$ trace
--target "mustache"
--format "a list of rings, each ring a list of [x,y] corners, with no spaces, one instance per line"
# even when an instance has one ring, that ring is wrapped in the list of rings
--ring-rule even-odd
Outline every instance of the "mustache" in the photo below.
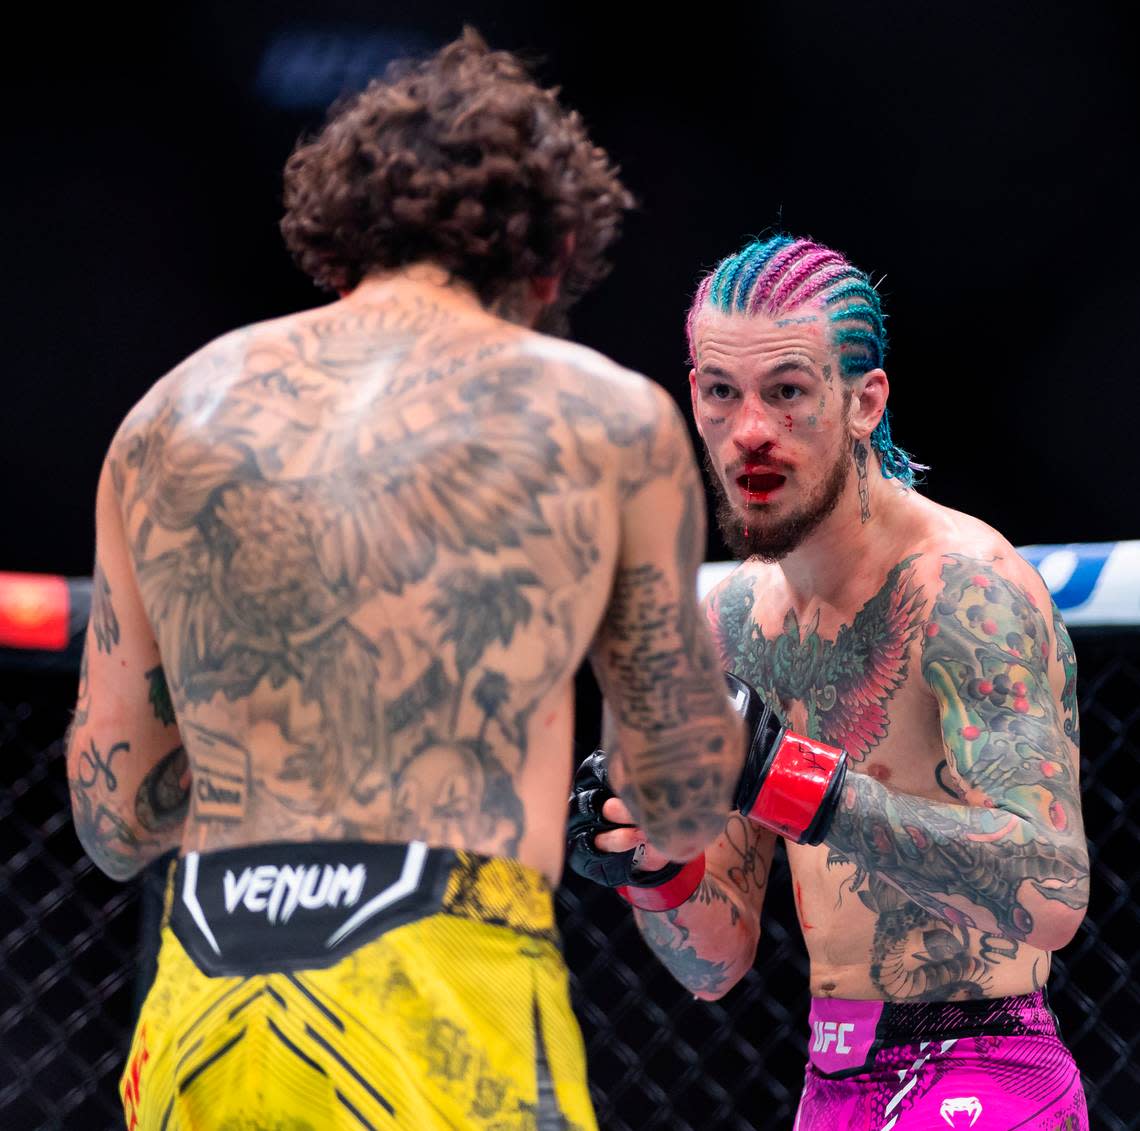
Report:
[[[746,457],[731,464],[726,467],[726,478],[732,479],[751,472],[769,472],[782,473],[789,469],[790,465],[783,460],[769,457],[765,458]]]

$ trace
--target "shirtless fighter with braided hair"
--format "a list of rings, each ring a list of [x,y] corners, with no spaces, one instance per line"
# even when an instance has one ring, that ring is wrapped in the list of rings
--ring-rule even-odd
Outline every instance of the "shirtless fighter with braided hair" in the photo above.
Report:
[[[580,768],[570,809],[572,867],[626,895],[646,943],[682,984],[704,999],[719,998],[748,972],[755,957],[768,872],[777,836],[784,836],[811,973],[810,1051],[797,1131],[930,1129],[937,1126],[1081,1131],[1089,1126],[1079,1074],[1045,998],[1051,952],[1069,943],[1086,912],[1089,872],[1080,805],[1075,660],[1069,634],[1040,577],[994,529],[921,497],[912,487],[917,466],[895,445],[887,418],[886,338],[878,295],[866,276],[837,252],[808,240],[776,235],[727,258],[701,283],[688,318],[692,401],[726,541],[743,563],[706,598],[706,610],[726,670],[735,674],[733,695],[754,736],[736,808],[703,859],[678,868],[650,844],[628,807],[608,792],[605,754],[597,753]]]

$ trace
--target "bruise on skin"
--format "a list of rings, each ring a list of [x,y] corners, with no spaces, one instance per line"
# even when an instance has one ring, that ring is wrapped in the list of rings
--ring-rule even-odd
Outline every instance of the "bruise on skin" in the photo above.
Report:
[[[788,431],[792,431],[793,427],[793,420],[791,415],[785,415],[785,426]]]

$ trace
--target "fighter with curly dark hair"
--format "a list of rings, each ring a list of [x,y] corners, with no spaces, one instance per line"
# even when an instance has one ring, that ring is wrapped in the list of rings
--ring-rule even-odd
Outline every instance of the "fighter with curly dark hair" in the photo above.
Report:
[[[141,1012],[122,1086],[128,1125],[149,1128],[596,1128],[550,900],[562,868],[576,667],[590,655],[610,701],[620,744],[610,761],[613,785],[657,846],[675,860],[692,859],[721,827],[742,762],[742,742],[696,596],[695,576],[704,545],[704,495],[685,427],[670,397],[642,376],[534,329],[598,279],[630,196],[577,117],[521,65],[469,32],[428,60],[401,66],[345,106],[287,162],[283,233],[304,270],[341,296],[330,304],[222,336],[163,378],[129,415],[113,441],[98,488],[95,604],[68,758],[75,826],[92,860],[119,879],[175,848],[157,978]]]
[[[478,34],[468,28],[462,37],[425,62],[399,64],[338,111],[317,138],[297,148],[286,165],[283,234],[300,267],[323,286],[340,291],[351,289],[372,273],[430,261],[470,284],[485,306],[512,313],[521,299],[523,317],[532,307],[526,289],[547,303],[556,279],[562,304],[582,295],[609,272],[604,256],[632,202],[607,154],[591,142],[577,113],[560,105],[556,91],[540,89],[516,55],[490,51]]]

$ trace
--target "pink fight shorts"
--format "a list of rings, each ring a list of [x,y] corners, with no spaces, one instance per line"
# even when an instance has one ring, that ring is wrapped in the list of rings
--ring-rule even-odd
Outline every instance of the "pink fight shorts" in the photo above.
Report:
[[[794,1131],[935,1131],[939,1129],[990,1131],[1088,1131],[1088,1116],[1079,1070],[1062,1040],[1043,991],[1028,995],[966,1002],[898,1003],[813,998],[810,1016],[809,1061]]]

